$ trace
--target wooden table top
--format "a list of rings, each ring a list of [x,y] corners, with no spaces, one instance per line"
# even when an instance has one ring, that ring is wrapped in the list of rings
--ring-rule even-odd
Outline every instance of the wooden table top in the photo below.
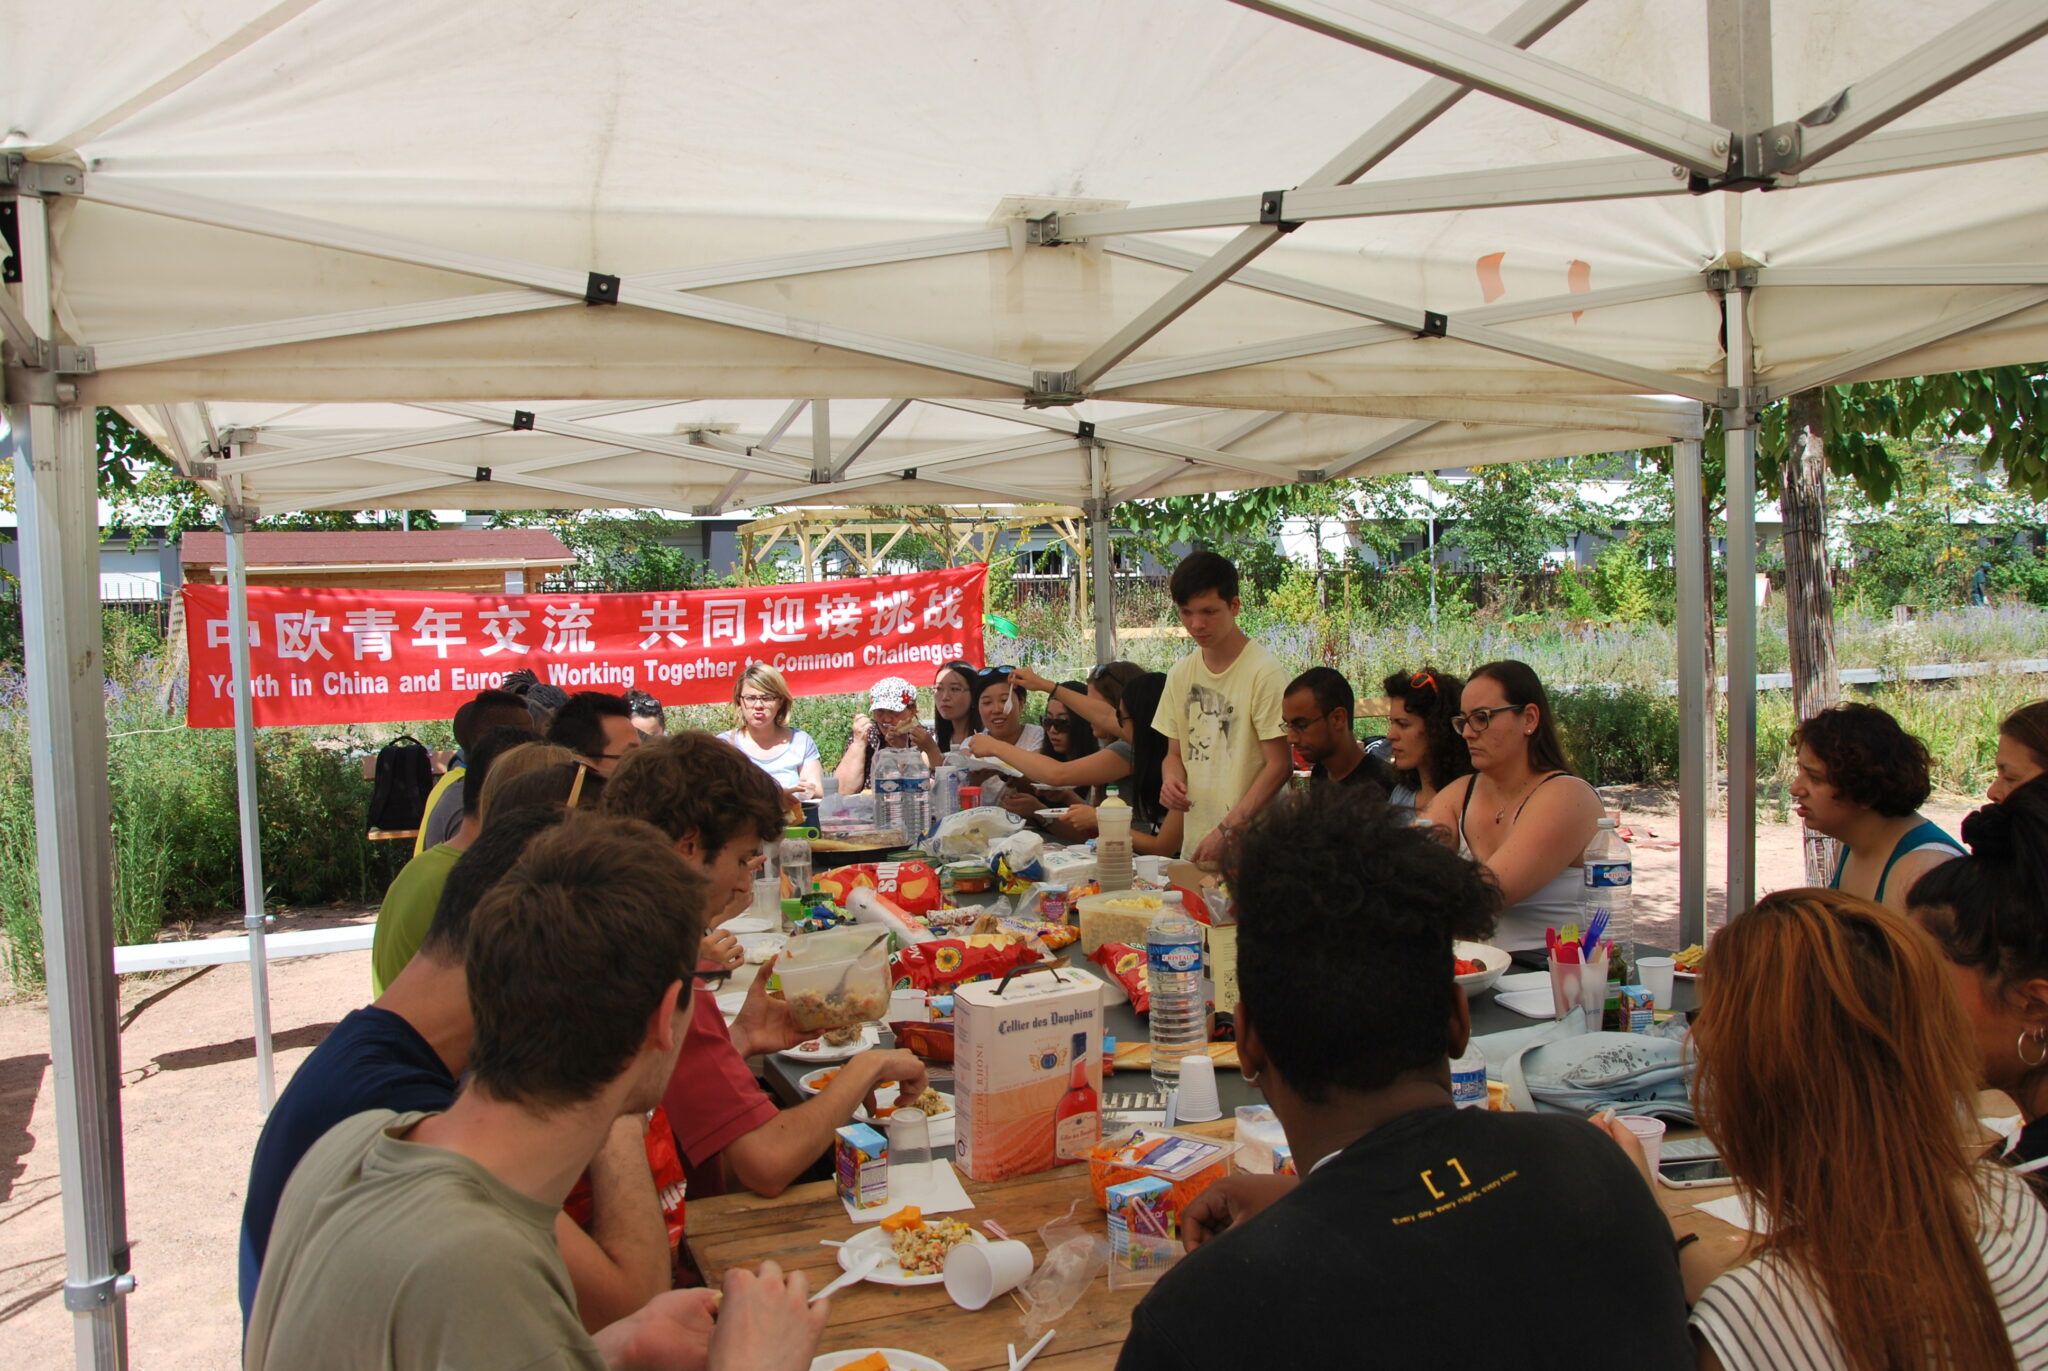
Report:
[[[819,1351],[888,1346],[931,1356],[953,1371],[1006,1368],[1006,1345],[1015,1343],[1020,1354],[1032,1341],[1023,1332],[1020,1303],[1006,1295],[979,1312],[957,1308],[940,1285],[900,1288],[863,1282],[833,1295],[832,1317]],[[856,1233],[829,1181],[795,1187],[773,1200],[742,1192],[688,1203],[686,1240],[707,1280],[716,1286],[726,1269],[774,1259],[784,1270],[805,1270],[814,1290],[840,1274],[835,1249],[820,1246],[821,1239],[847,1239]],[[1032,1247],[1036,1261],[1045,1256],[1037,1230],[1080,1202],[1074,1214],[1102,1236],[1107,1224],[1091,1197],[1086,1166],[1075,1165],[990,1184],[962,1179],[977,1208],[957,1216],[976,1225],[991,1219]],[[1058,1334],[1032,1364],[1052,1371],[1107,1371],[1114,1366],[1142,1289],[1113,1292],[1099,1275],[1079,1303],[1057,1321]],[[1696,1202],[1729,1193],[1728,1187],[1678,1191],[1660,1185],[1657,1195],[1667,1214],[1686,1214]],[[1709,1238],[1734,1236],[1738,1231],[1706,1214],[1690,1212],[1684,1226]],[[1235,1121],[1227,1119],[1185,1130],[1229,1138]]]

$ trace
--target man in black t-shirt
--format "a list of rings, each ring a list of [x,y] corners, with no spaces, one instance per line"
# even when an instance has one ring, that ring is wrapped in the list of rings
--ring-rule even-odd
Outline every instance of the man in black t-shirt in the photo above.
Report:
[[[1391,767],[1359,741],[1354,733],[1355,695],[1345,676],[1329,667],[1313,667],[1292,680],[1283,697],[1283,722],[1289,742],[1298,760],[1309,762],[1314,780],[1375,787],[1384,799],[1395,781]]]
[[[1118,1371],[1237,1371],[1259,1365],[1400,1368],[1467,1363],[1578,1371],[1605,1366],[1689,1368],[1694,1361],[1673,1234],[1628,1156],[1596,1127],[1576,1118],[1459,1109],[1452,1104],[1449,1062],[1467,1047],[1470,1009],[1453,976],[1452,938],[1485,936],[1499,899],[1478,866],[1388,817],[1385,807],[1349,787],[1317,787],[1267,808],[1241,836],[1230,881],[1238,912],[1239,1056],[1284,1125],[1301,1178],[1236,1177],[1210,1188],[1182,1217],[1192,1250],[1136,1308]]]

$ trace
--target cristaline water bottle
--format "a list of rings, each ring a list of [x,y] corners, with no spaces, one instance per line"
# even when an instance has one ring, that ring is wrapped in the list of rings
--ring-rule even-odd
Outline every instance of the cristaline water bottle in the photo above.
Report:
[[[1178,1085],[1181,1059],[1190,1052],[1207,1048],[1207,1007],[1202,991],[1202,927],[1177,904],[1165,907],[1149,923],[1146,938],[1147,987],[1150,999],[1149,1022],[1153,1078],[1163,1084]]]
[[[1583,876],[1581,932],[1601,910],[1608,915],[1605,937],[1624,966],[1616,968],[1620,974],[1627,974],[1634,962],[1632,911],[1632,850],[1619,836],[1615,820],[1604,816],[1597,821],[1596,834],[1582,856]]]
[[[1132,812],[1117,791],[1113,790],[1097,809],[1098,833],[1096,841],[1097,876],[1100,889],[1105,893],[1133,889],[1135,884],[1131,830]]]

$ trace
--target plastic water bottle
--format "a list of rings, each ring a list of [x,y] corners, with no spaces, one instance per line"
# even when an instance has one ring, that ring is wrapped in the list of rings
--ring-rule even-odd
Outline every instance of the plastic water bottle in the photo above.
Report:
[[[1150,921],[1146,936],[1147,985],[1150,998],[1149,1021],[1153,1079],[1167,1085],[1178,1085],[1181,1059],[1190,1052],[1204,1050],[1207,1042],[1207,1007],[1202,992],[1202,927],[1178,905],[1167,905]]]
[[[1096,841],[1097,874],[1100,890],[1104,893],[1134,889],[1135,884],[1131,830],[1132,812],[1118,792],[1113,790],[1097,809],[1098,833]]]
[[[960,791],[965,783],[966,771],[962,754],[948,751],[943,757],[941,766],[934,772],[931,796],[931,816],[934,826],[960,810]]]
[[[914,843],[924,836],[928,811],[929,770],[920,750],[907,749],[884,749],[878,753],[874,767],[874,785],[878,810],[877,821],[881,827],[902,832],[905,843]]]
[[[1485,1058],[1477,1049],[1468,1043],[1465,1053],[1451,1063],[1452,1092],[1454,1103],[1461,1108],[1487,1108],[1489,1102]]]
[[[1603,911],[1608,915],[1605,937],[1611,944],[1615,956],[1632,967],[1634,960],[1632,916],[1632,851],[1616,832],[1616,820],[1604,816],[1598,820],[1595,836],[1582,855],[1583,872],[1581,934],[1596,915]]]

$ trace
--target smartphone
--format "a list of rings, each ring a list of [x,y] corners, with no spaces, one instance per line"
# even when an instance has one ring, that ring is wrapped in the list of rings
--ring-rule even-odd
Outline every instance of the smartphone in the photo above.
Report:
[[[1659,1179],[1666,1186],[1677,1189],[1696,1188],[1729,1184],[1734,1179],[1719,1156],[1663,1157],[1658,1168]]]

